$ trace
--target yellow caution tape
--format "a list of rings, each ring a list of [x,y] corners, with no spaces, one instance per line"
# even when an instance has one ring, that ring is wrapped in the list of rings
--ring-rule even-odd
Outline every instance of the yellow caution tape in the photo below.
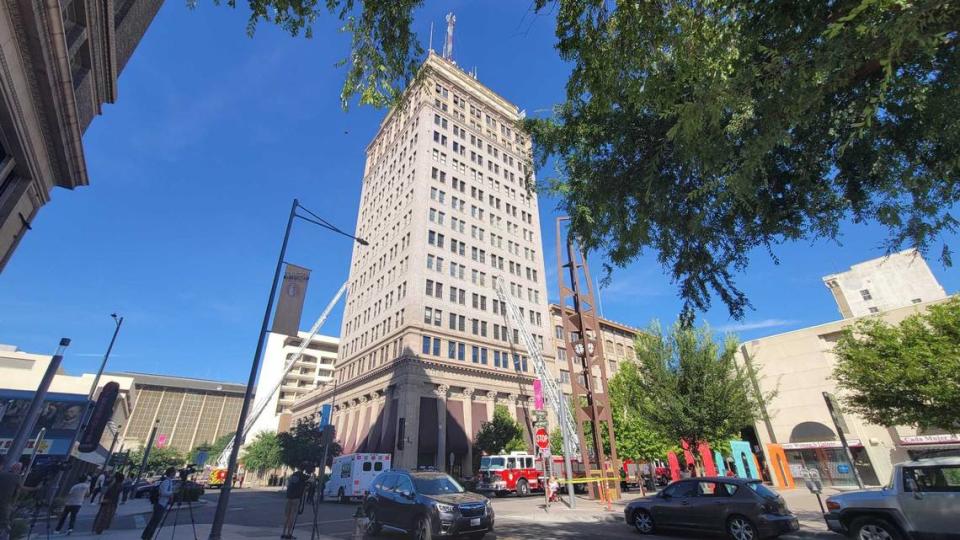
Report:
[[[562,478],[558,479],[558,483],[562,484],[569,483],[575,484],[584,483],[589,483],[605,481],[615,481],[620,482],[622,478],[616,477],[588,477],[586,478],[576,478],[568,481],[568,480]]]

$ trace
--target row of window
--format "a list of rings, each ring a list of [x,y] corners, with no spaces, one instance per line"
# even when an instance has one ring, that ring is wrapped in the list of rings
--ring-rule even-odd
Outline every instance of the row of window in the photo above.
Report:
[[[491,350],[486,347],[469,345],[470,359],[473,364],[488,365],[488,360],[492,355],[493,366],[497,368],[510,369],[521,372],[527,372],[529,367],[527,356],[516,353],[510,353],[496,349]],[[421,354],[429,356],[441,357],[443,350],[442,338],[423,334],[422,340]],[[466,361],[467,347],[466,343],[454,340],[447,340],[446,358],[453,360]]]

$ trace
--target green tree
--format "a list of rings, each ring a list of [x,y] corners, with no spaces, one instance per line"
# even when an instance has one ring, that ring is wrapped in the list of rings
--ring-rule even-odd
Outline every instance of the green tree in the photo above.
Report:
[[[183,453],[171,447],[166,447],[162,448],[154,447],[151,450],[147,460],[146,467],[142,472],[145,476],[150,473],[162,474],[167,468],[171,467],[180,468],[185,464],[186,459]],[[131,451],[129,463],[134,467],[138,468],[143,458],[143,448]]]
[[[207,460],[207,464],[215,463],[224,449],[234,437],[234,432],[220,436],[215,442],[211,443],[206,442],[196,446],[188,455],[188,462],[197,464],[199,451],[206,451],[208,455]]]
[[[563,439],[562,431],[560,427],[554,427],[550,434],[550,447],[551,455],[556,456],[564,456]]]
[[[589,2],[582,0],[533,0],[534,12],[555,14],[557,53],[572,67],[565,98],[550,117],[527,121],[539,164],[557,155],[559,175],[548,182],[585,248],[603,250],[614,267],[624,265],[652,249],[680,289],[687,324],[695,309],[707,309],[716,293],[736,319],[742,317],[750,302],[732,279],[758,247],[773,254],[773,246],[789,240],[837,239],[842,221],[878,222],[888,229],[887,250],[913,245],[925,250],[958,225],[950,210],[960,199],[956,185],[960,163],[960,57],[957,46],[960,24],[960,3],[937,0],[803,0],[779,3],[729,1]],[[295,35],[326,15],[338,17],[353,37],[342,95],[344,104],[358,96],[361,104],[393,104],[414,75],[423,48],[409,28],[421,0],[249,0],[251,32],[259,20],[269,20]],[[940,251],[944,264],[951,263],[946,245]]]
[[[927,312],[909,317],[897,325],[891,325],[879,319],[867,318],[845,329],[834,351],[837,357],[833,375],[844,392],[842,397],[845,407],[875,424],[886,426],[905,425],[952,430],[960,429],[960,300],[953,299],[945,303],[930,306]]]
[[[523,430],[520,424],[512,418],[506,406],[498,404],[494,409],[493,420],[483,423],[476,437],[476,447],[485,454],[497,454],[517,450],[526,450],[527,446],[523,440]]]
[[[324,446],[321,433],[319,429],[317,420],[313,418],[301,418],[289,432],[280,433],[278,437],[282,451],[282,457],[283,463],[291,467],[296,467],[306,463],[318,466],[322,455]],[[343,450],[338,442],[332,442],[327,452],[327,466],[332,465],[333,458],[339,456]]]
[[[649,420],[651,426],[662,434],[667,441],[685,441],[693,448],[704,442],[714,444],[738,435],[744,427],[753,425],[759,413],[759,402],[749,389],[749,380],[745,370],[738,369],[734,360],[737,344],[733,338],[729,338],[721,345],[717,344],[708,328],[689,328],[677,323],[668,335],[664,335],[659,325],[652,326],[649,332],[638,337],[635,344],[637,352],[637,376],[634,380],[637,394],[645,397],[639,401],[642,414]],[[769,393],[762,398],[769,399],[775,394]]]
[[[242,459],[244,466],[247,470],[254,471],[259,477],[266,471],[278,468],[283,464],[281,446],[277,435],[271,432],[264,431],[258,433],[252,442],[243,449],[243,455]]]
[[[622,362],[618,371],[608,382],[609,395],[618,455],[621,459],[648,460],[665,456],[666,452],[675,447],[676,443],[672,443],[658,430],[650,422],[644,411],[649,405],[649,397],[641,392],[642,382],[638,365],[633,362]]]

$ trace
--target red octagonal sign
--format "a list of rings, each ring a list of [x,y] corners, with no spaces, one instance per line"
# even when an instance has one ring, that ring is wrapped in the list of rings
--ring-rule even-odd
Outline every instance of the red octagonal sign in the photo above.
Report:
[[[535,435],[535,441],[537,446],[541,449],[547,449],[549,446],[549,436],[547,430],[544,428],[537,428]]]

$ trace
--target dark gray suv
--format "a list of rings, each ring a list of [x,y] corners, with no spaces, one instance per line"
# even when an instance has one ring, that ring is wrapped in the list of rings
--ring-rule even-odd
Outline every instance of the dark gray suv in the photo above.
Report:
[[[434,471],[413,471],[395,470],[382,473],[374,479],[369,495],[364,499],[364,509],[369,521],[367,531],[371,534],[376,534],[386,528],[408,533],[416,540],[427,540],[436,536],[452,536],[467,535],[474,539],[480,539],[494,528],[494,511],[488,499],[481,495],[465,491],[463,487],[447,474]]]
[[[628,504],[625,510],[625,520],[642,534],[651,534],[662,529],[679,529],[701,532],[725,533],[735,540],[752,540],[776,536],[798,530],[799,524],[796,516],[788,510],[782,497],[762,484],[759,480],[749,480],[727,477],[700,477],[673,482],[656,495],[636,500]]]

